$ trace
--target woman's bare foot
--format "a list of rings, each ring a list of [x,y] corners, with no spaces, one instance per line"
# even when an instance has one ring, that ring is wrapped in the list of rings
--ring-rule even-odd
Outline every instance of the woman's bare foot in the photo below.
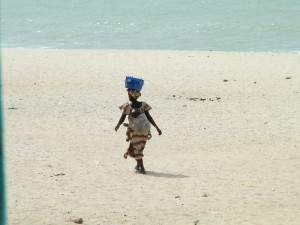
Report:
[[[137,164],[135,167],[136,172],[139,172],[141,170],[139,166]]]
[[[146,174],[146,172],[144,166],[141,166],[140,171],[140,173],[145,174]]]

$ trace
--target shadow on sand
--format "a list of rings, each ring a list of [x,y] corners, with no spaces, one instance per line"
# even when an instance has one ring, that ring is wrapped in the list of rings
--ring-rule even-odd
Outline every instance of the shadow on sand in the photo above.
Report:
[[[189,177],[184,175],[178,174],[162,173],[160,173],[152,171],[146,171],[146,175],[151,176],[158,177],[173,178],[187,178]]]

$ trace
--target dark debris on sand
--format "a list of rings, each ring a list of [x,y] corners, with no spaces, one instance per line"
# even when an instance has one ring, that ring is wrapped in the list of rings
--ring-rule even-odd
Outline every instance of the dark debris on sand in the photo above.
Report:
[[[83,219],[81,218],[76,218],[78,219],[74,219],[71,221],[77,224],[83,224]]]

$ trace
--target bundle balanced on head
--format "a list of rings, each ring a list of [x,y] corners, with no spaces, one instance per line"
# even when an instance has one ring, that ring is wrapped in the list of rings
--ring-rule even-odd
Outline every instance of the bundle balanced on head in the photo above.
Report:
[[[141,95],[141,90],[143,86],[144,82],[142,79],[131,77],[126,77],[125,82],[125,86],[127,90],[130,103],[126,103],[120,106],[120,110],[122,110],[122,114],[117,125],[115,128],[116,132],[127,116],[129,123],[124,123],[123,125],[128,128],[126,133],[127,137],[126,141],[130,143],[128,148],[124,155],[126,159],[128,155],[136,159],[137,164],[135,168],[136,172],[144,174],[146,173],[143,163],[143,152],[147,141],[152,137],[151,135],[150,128],[151,124],[155,127],[159,135],[163,134],[154,121],[149,112],[151,108],[146,102],[140,102],[137,100]]]

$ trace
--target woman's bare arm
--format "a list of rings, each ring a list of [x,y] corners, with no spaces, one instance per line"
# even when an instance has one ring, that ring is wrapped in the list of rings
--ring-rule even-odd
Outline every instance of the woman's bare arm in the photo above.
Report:
[[[124,114],[122,114],[116,127],[115,126],[115,131],[117,131],[122,123],[125,121],[126,115]]]
[[[150,114],[149,111],[145,111],[146,116],[148,120],[157,130],[159,135],[163,134],[162,133],[162,132],[156,124],[154,120]]]

